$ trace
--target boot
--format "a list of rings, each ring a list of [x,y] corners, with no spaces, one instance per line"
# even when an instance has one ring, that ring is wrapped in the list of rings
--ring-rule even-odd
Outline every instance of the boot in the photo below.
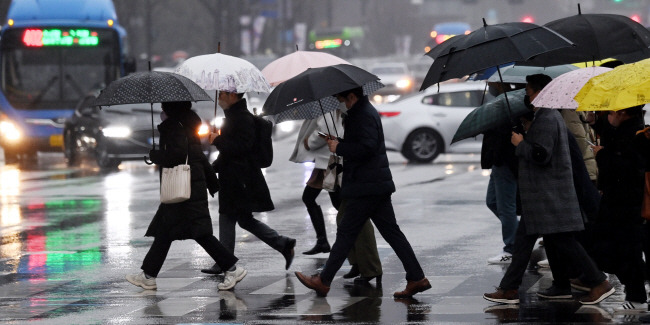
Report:
[[[315,246],[311,249],[307,251],[303,252],[303,254],[308,255],[312,255],[320,253],[326,253],[330,252],[330,246],[328,242],[326,233],[323,213],[321,207],[318,205],[312,208],[308,208],[308,212],[317,236],[317,241]]]

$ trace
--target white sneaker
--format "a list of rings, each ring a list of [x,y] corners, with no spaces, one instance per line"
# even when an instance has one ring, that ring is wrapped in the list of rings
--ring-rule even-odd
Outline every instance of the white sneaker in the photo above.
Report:
[[[156,279],[155,277],[147,278],[146,277],[143,271],[142,272],[135,274],[128,274],[125,276],[127,281],[136,286],[138,286],[148,290],[156,290],[157,288]]]
[[[512,254],[505,252],[503,252],[493,257],[488,259],[488,264],[507,264],[511,263],[512,259]]]
[[[626,300],[623,304],[618,307],[615,308],[614,311],[616,313],[635,314],[638,313],[644,313],[648,311],[648,304],[646,303],[642,303],[627,301]]]
[[[247,275],[247,271],[242,267],[236,266],[235,271],[226,271],[223,282],[218,284],[218,290],[229,290],[235,287],[236,283],[240,281]]]
[[[541,268],[550,268],[550,265],[548,259],[544,259],[546,260],[542,260],[537,263],[537,266]]]

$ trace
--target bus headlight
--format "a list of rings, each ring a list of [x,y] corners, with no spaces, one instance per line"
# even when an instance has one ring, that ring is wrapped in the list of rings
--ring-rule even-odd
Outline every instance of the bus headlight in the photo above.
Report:
[[[131,133],[131,129],[127,127],[123,126],[113,126],[111,127],[107,127],[102,129],[103,134],[105,137],[122,138],[128,137]]]
[[[4,121],[0,121],[0,135],[5,139],[12,142],[15,142],[19,141],[22,136],[21,132],[20,131],[16,125],[12,122],[7,120],[2,120]]]

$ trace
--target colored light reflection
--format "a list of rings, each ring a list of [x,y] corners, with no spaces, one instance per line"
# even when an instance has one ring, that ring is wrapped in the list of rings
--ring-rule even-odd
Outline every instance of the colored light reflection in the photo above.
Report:
[[[132,173],[117,173],[107,176],[104,180],[104,198],[106,203],[105,220],[105,229],[106,233],[105,240],[107,244],[106,251],[109,259],[128,257],[132,250],[132,246],[128,244],[131,238],[132,226],[131,224],[132,214],[130,210],[131,198],[131,193],[134,187]],[[156,210],[152,209],[150,219]]]
[[[0,171],[0,225],[3,228],[18,225],[21,221],[21,213],[18,201],[18,197],[20,193],[20,170],[13,166],[4,166]]]
[[[99,38],[97,32],[84,29],[71,29],[67,30],[55,29],[25,29],[23,36],[23,42],[25,46],[33,47],[54,46],[95,46],[99,45]]]

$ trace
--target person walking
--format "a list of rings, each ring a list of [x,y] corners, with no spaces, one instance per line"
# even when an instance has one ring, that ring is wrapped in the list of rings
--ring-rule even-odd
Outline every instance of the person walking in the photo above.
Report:
[[[532,250],[539,235],[543,236],[546,249],[553,252],[548,254],[554,281],[550,287],[537,293],[540,297],[547,299],[564,299],[572,297],[568,268],[563,263],[570,263],[582,272],[582,277],[592,288],[587,296],[580,299],[581,304],[596,304],[613,294],[615,290],[575,238],[574,232],[583,230],[584,226],[573,181],[568,140],[568,132],[560,114],[557,110],[534,107],[534,117],[530,123],[525,123],[526,137],[521,134],[512,132],[511,142],[516,147],[515,153],[519,159],[519,184],[522,208],[522,218],[519,224],[512,262],[504,275],[496,292],[483,294],[484,299],[500,303],[519,303],[518,288],[521,284]],[[545,75],[538,74],[526,76],[526,92],[530,102],[552,78]],[[552,267],[561,263],[562,267]]]
[[[295,239],[280,235],[273,229],[264,223],[254,218],[252,212],[259,212],[270,211],[274,209],[269,190],[261,170],[254,164],[253,160],[255,153],[253,149],[256,136],[254,116],[249,112],[244,94],[221,91],[218,96],[218,103],[223,108],[225,115],[220,135],[211,135],[211,142],[219,151],[219,155],[212,165],[214,169],[219,175],[220,189],[218,196],[219,204],[219,237],[224,246],[232,253],[235,247],[236,225],[250,232],[271,247],[281,253],[285,260],[285,269],[289,269],[294,257]],[[212,268],[200,270],[205,273],[214,274],[221,273],[221,268],[215,264]]]
[[[595,249],[605,270],[615,274],[625,287],[625,302],[620,306],[615,308],[615,312],[631,313],[638,312],[646,312],[648,308],[646,292],[644,286],[644,264],[642,256],[643,238],[643,220],[641,212],[645,182],[646,154],[645,137],[636,133],[644,128],[643,105],[615,111],[610,111],[606,118],[608,122],[595,130],[601,135],[601,146],[593,146],[598,166],[598,186],[602,193],[599,212],[596,222],[596,234]]]
[[[320,132],[325,133],[336,132],[341,138],[343,135],[343,129],[340,109],[336,111],[330,114],[325,114],[317,119],[305,120],[298,134],[297,141],[295,145],[294,150],[289,160],[293,162],[300,163],[314,161],[314,167],[303,191],[302,200],[306,207],[316,234],[317,239],[314,247],[304,252],[305,255],[312,255],[320,253],[329,253],[331,247],[328,241],[323,212],[320,206],[315,200],[323,189],[323,183],[324,173],[329,161],[330,153],[325,139],[317,134]],[[340,204],[339,193],[339,188],[328,192],[333,207],[338,210]]]
[[[214,237],[208,205],[207,190],[213,196],[219,189],[218,180],[208,160],[202,151],[197,132],[202,120],[191,108],[191,102],[162,102],[162,122],[158,127],[160,135],[160,150],[150,150],[149,156],[152,162],[159,166],[162,174],[162,167],[170,168],[187,162],[191,169],[191,194],[189,199],[182,202],[169,204],[161,203],[144,236],[155,237],[153,242],[143,261],[140,273],[126,275],[127,281],[134,285],[151,290],[157,289],[156,279],[174,240],[194,239],[214,260],[219,267],[227,271],[223,282],[218,284],[218,290],[230,290],[247,275],[247,271],[243,268],[235,265],[238,259]]]
[[[377,112],[359,87],[337,94],[336,98],[345,105],[348,110],[344,123],[345,131],[345,139],[336,139],[330,136],[328,143],[330,151],[343,157],[343,175],[341,195],[346,201],[345,213],[337,229],[337,235],[328,259],[320,273],[310,276],[295,272],[300,282],[307,287],[316,291],[319,296],[326,296],[336,272],[340,269],[364,224],[370,218],[382,235],[395,252],[405,268],[407,284],[405,290],[393,293],[395,298],[406,298],[432,288],[423,271],[410,244],[397,224],[391,200],[391,196],[395,189],[387,158],[381,121]]]

